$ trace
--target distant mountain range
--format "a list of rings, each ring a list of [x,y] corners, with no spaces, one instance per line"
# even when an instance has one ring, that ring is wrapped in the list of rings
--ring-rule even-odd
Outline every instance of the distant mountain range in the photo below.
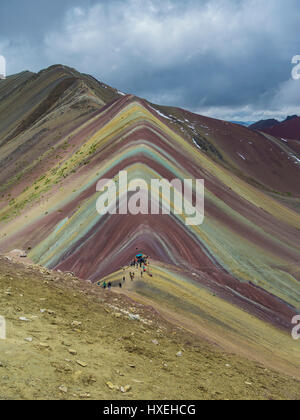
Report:
[[[281,122],[275,119],[262,120],[249,126],[250,129],[255,130],[262,131],[273,136],[280,138],[292,140],[300,140],[300,118],[296,115],[288,116],[285,120]]]
[[[275,126],[281,123],[278,120],[274,119],[267,119],[265,120],[261,120],[250,125],[249,124],[249,128],[255,130],[259,130],[264,131],[262,130],[267,129]]]
[[[238,124],[243,126],[248,127],[253,124],[254,124],[254,121],[230,121],[231,123]]]

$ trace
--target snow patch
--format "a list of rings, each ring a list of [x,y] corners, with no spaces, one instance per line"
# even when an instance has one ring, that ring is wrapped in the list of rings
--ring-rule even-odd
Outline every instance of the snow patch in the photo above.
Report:
[[[289,156],[291,156],[287,159],[291,159],[293,160],[295,164],[300,165],[300,159],[291,153],[289,153]]]
[[[201,150],[203,149],[201,147],[193,137],[193,141],[197,148],[199,148]]]
[[[246,159],[242,154],[238,152],[237,154],[244,160],[246,161]]]
[[[164,114],[158,110],[150,106],[150,108],[156,112],[156,113],[162,117],[167,119],[171,121],[173,121],[171,120],[173,119],[168,116]]]

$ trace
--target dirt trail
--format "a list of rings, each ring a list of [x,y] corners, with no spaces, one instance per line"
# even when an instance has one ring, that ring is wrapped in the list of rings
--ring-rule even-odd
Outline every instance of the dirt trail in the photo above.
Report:
[[[194,301],[184,300],[189,298],[187,294],[181,301],[176,294],[176,284],[166,284],[163,279],[160,265],[153,264],[151,270],[153,277],[145,273],[141,277],[141,270],[127,267],[107,277],[116,287],[115,291],[125,295],[141,304],[151,306],[166,320],[172,324],[179,327],[222,350],[242,356],[262,364],[267,367],[300,379],[299,356],[297,344],[288,333],[278,330],[272,326],[251,316],[245,312],[233,307],[233,313],[229,314],[228,308],[224,307],[222,312],[217,315],[215,313],[222,302],[217,301],[215,296],[204,292],[197,298],[197,303],[202,311],[200,317],[194,314],[192,308]],[[216,320],[212,323],[206,318],[209,313],[208,308],[216,318],[220,317],[223,323],[221,330],[216,324]],[[127,280],[123,285],[121,289],[117,287],[124,274]],[[213,299],[213,304],[209,307],[205,304],[204,299]],[[184,296],[185,291],[184,282],[178,292]],[[135,272],[134,281],[130,281],[129,272]],[[183,305],[188,302],[192,305],[186,309]],[[232,318],[236,318],[238,321],[234,327]],[[194,298],[196,290],[192,290],[192,294]],[[169,296],[164,295],[166,289]],[[228,318],[224,319],[224,311]],[[170,280],[173,277],[170,272]]]

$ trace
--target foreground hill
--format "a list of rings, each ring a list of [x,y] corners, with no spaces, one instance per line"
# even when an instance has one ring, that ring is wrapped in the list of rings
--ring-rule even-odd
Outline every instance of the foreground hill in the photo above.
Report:
[[[147,300],[147,304],[169,313],[171,319],[177,313],[176,323],[185,326],[190,322],[194,333],[227,349],[267,363],[269,358],[273,368],[299,377],[299,354],[290,334],[292,317],[300,310],[299,260],[300,250],[300,213],[299,156],[289,144],[279,139],[230,123],[200,116],[178,108],[157,106],[132,95],[125,95],[118,91],[64,66],[54,66],[37,74],[23,73],[0,83],[0,161],[1,196],[0,207],[0,252],[7,253],[15,248],[27,250],[34,262],[51,269],[74,273],[78,277],[95,283],[111,276],[116,280],[122,276],[120,269],[127,266],[138,249],[150,256],[156,271],[152,280],[139,279],[135,286],[123,291],[136,299]],[[186,226],[184,215],[99,215],[96,210],[97,199],[96,184],[102,178],[118,179],[119,170],[127,170],[129,181],[142,177],[149,185],[152,178],[205,179],[205,222],[200,226]],[[273,360],[267,356],[278,342],[280,347]]]
[[[50,271],[37,266],[28,266],[0,257],[0,300],[1,314],[7,319],[7,341],[0,340],[0,399],[104,399],[108,400],[169,399],[298,399],[300,394],[299,381],[265,368],[260,364],[249,362],[244,358],[225,353],[219,348],[204,343],[195,336],[167,322],[149,307],[139,304],[123,296],[107,291],[67,274]]]

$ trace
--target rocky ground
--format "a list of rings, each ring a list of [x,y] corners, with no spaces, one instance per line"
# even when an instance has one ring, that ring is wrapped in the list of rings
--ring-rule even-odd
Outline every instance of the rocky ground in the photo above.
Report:
[[[300,399],[300,383],[295,379],[275,372],[255,363],[234,355],[225,353],[162,319],[152,308],[138,304],[122,294],[103,290],[98,286],[79,280],[71,274],[49,271],[38,266],[23,264],[3,255],[0,259],[0,315],[5,317],[7,325],[7,340],[0,340],[0,399],[130,399]]]

